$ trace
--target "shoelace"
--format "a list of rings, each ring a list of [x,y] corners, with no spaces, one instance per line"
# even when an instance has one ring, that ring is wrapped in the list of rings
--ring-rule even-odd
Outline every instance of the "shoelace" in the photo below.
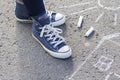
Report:
[[[40,34],[40,37],[44,37],[43,36],[47,38],[47,41],[50,41],[50,44],[53,45],[54,48],[58,46],[60,44],[65,41],[63,37],[59,35],[61,34],[59,33],[62,33],[62,30],[57,28],[54,28],[50,25],[45,25],[42,29],[41,27],[42,30]],[[44,34],[45,33],[47,34]]]
[[[54,12],[52,11],[47,11],[47,13],[51,20],[52,17],[51,14]]]

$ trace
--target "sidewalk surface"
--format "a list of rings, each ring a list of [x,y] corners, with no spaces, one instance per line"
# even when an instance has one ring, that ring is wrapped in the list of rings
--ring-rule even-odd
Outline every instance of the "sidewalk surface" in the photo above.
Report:
[[[71,47],[73,51],[73,54],[71,58],[64,60],[62,60],[56,59],[52,57],[46,52],[43,49],[39,44],[39,43],[34,40],[31,35],[31,24],[28,24],[20,23],[16,21],[14,13],[15,3],[13,0],[0,0],[0,80],[120,80],[120,25],[120,1],[118,0],[45,0],[45,4],[47,9],[65,14],[67,17],[66,22],[67,23],[59,27],[65,32],[62,35],[65,37],[68,43]],[[95,33],[88,39],[84,37],[84,36],[87,31],[91,26],[95,28]],[[83,16],[84,17],[83,24],[81,29],[76,28],[79,17],[79,16]]]

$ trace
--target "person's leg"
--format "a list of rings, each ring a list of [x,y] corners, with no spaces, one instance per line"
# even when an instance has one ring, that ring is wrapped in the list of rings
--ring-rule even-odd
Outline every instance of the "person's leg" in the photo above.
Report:
[[[45,11],[45,7],[43,1],[44,0],[16,0],[16,2],[22,5],[26,5],[25,6],[27,9],[30,16],[42,15],[43,14],[47,11]],[[32,5],[31,6],[31,4],[32,4]]]
[[[24,4],[26,7],[28,11],[30,16],[33,16],[42,15],[46,13],[45,7],[43,1],[44,0],[23,0]],[[32,5],[31,6],[31,4],[32,4]]]
[[[25,5],[24,5],[23,0],[16,0],[16,9],[15,9],[16,19],[17,19],[17,21],[26,23],[27,22],[27,23],[31,23],[32,22],[31,16],[27,13],[30,12],[30,14],[37,14],[37,13],[40,13],[38,12],[39,9],[38,9],[38,7],[41,7],[42,6],[43,7],[43,9],[40,9],[40,12],[43,12],[44,11],[44,4],[43,1],[41,2],[41,0],[37,0],[38,1],[41,2],[40,4],[43,4],[41,6],[38,6],[38,7],[37,6],[33,7],[33,5],[32,5],[32,8],[30,8],[31,7],[29,4],[30,2],[27,2],[27,0],[26,1],[24,1],[25,2]],[[48,11],[48,10],[46,10],[47,11],[48,16],[50,16],[50,21],[51,21],[51,23],[53,26],[58,26],[61,25],[65,23],[65,16],[63,14],[60,14],[60,13],[55,13],[56,12]],[[30,8],[29,11],[27,10],[26,6],[30,6],[30,7],[27,7]],[[34,7],[37,7],[37,8]],[[34,8],[34,9],[31,9]],[[31,12],[33,12],[31,13]],[[26,6],[25,5],[26,5]],[[37,10],[36,10],[37,9]],[[42,14],[42,13],[41,14]]]
[[[56,20],[56,16],[59,17],[61,17],[57,14],[55,13],[53,14],[52,12],[51,16],[47,16],[49,15],[46,13],[44,5],[43,0],[23,0],[25,6],[23,7],[22,5],[22,7],[27,9],[27,10],[29,14],[32,18],[33,19],[32,32],[33,37],[37,40],[48,53],[54,57],[59,58],[63,58],[61,59],[67,58],[71,56],[71,50],[70,48],[66,43],[63,37],[61,35],[60,37],[60,32],[61,34],[62,30],[55,28],[54,29],[50,22],[53,20]],[[20,3],[19,5],[20,7],[21,2],[19,2],[19,4]],[[25,9],[22,9],[23,13]],[[19,13],[22,14],[22,12]],[[52,17],[52,18],[49,17],[53,16]],[[19,9],[19,7],[17,8]]]

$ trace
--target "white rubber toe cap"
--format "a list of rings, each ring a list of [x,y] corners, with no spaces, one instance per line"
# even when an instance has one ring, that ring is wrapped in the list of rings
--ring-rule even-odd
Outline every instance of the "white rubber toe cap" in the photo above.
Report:
[[[55,26],[59,26],[65,23],[65,16],[59,13],[57,13],[55,18],[55,22],[52,22],[52,25]]]
[[[56,21],[61,19],[65,16],[59,13],[57,13],[55,17],[55,19]]]
[[[62,52],[62,53],[66,52],[70,50],[69,46],[65,45],[67,46],[65,46],[61,48],[60,48],[58,52]]]

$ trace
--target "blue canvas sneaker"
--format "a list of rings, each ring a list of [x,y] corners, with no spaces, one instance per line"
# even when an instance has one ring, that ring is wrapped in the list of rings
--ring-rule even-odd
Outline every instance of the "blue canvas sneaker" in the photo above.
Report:
[[[23,5],[25,4],[21,4],[17,2],[16,1],[16,6],[15,13],[17,21],[22,22],[24,22],[31,23],[32,21],[31,17],[28,15],[28,12],[25,6]],[[50,11],[46,11],[46,12],[48,15],[50,19],[52,25],[55,26],[59,26],[65,23],[65,16],[59,13],[57,13]]]
[[[42,17],[36,18],[34,16],[33,20],[32,33],[32,35],[42,46],[50,55],[56,58],[65,59],[65,58],[69,58],[71,55],[71,49],[66,43],[63,37],[59,35],[61,34],[59,33],[62,33],[62,30],[57,28],[52,27],[51,23],[50,25],[50,19],[48,15],[47,17],[47,14],[43,15]]]

